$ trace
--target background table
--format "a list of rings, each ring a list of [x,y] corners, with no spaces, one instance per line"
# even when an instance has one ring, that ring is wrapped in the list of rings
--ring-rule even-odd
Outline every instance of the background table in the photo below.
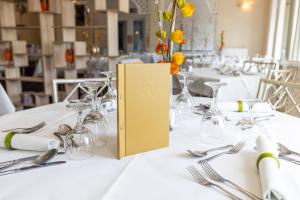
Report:
[[[262,75],[245,75],[235,76],[223,75],[218,72],[214,69],[210,68],[195,68],[192,73],[190,79],[195,83],[192,83],[189,89],[191,92],[197,94],[199,90],[200,85],[205,81],[218,81],[227,83],[227,85],[221,88],[218,93],[218,100],[228,101],[232,100],[236,100],[246,98],[256,98],[259,85],[260,78],[262,78]]]
[[[66,164],[53,167],[44,168],[12,175],[0,176],[0,199],[19,200],[64,200],[68,199],[77,200],[97,200],[101,199],[110,200],[167,200],[207,199],[227,200],[226,196],[209,188],[199,186],[187,171],[186,167],[196,163],[198,159],[190,156],[186,153],[187,149],[202,150],[213,147],[200,142],[199,135],[200,116],[192,115],[188,118],[182,118],[177,121],[174,131],[170,133],[170,143],[169,147],[125,158],[121,160],[116,160],[116,113],[108,115],[109,125],[109,135],[107,148],[97,149],[95,156],[88,160],[80,161],[70,161],[63,155],[56,156],[52,161],[67,160]],[[241,117],[241,113],[224,113],[232,120],[229,124],[226,133],[231,138],[228,143],[235,142],[240,139],[239,134],[246,138],[248,142],[246,147],[239,154],[231,155],[225,155],[212,161],[211,165],[221,174],[256,194],[260,194],[260,182],[258,172],[255,165],[257,155],[253,147],[257,132],[253,130],[243,132],[231,125]],[[33,134],[44,137],[53,137],[52,133],[57,129],[58,125],[65,122],[74,126],[76,117],[61,103],[23,111],[0,117],[0,130],[15,127],[29,126],[45,120],[49,126]],[[299,143],[300,135],[297,131],[300,127],[300,119],[276,112],[276,116],[265,124],[273,138],[287,145],[292,149],[300,151]],[[282,173],[288,178],[287,186],[291,185],[298,192],[300,188],[300,167],[281,160]],[[0,149],[0,162],[13,159],[36,154],[36,152],[12,151]]]

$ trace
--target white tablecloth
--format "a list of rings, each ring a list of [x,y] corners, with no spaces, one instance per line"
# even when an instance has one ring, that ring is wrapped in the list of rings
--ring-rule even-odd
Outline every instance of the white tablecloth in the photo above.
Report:
[[[101,199],[112,200],[163,200],[170,199],[174,200],[205,199],[224,200],[229,198],[212,189],[203,187],[197,184],[187,171],[186,167],[196,163],[198,159],[191,157],[186,153],[186,149],[194,149],[203,150],[212,146],[201,143],[199,139],[199,131],[200,117],[195,115],[187,119],[182,118],[177,121],[174,131],[170,133],[170,146],[165,148],[117,160],[115,156],[116,152],[116,139],[115,114],[108,115],[110,136],[108,146],[97,151],[95,156],[88,160],[82,161],[70,161],[63,155],[56,156],[53,160],[67,160],[67,164],[15,174],[0,177],[0,200],[64,200],[68,199],[77,200],[97,200]],[[225,113],[232,121],[228,124],[227,134],[231,139],[226,142],[231,143],[240,139],[240,133],[248,141],[247,145],[239,154],[231,155],[225,155],[211,162],[214,168],[223,175],[254,193],[261,196],[259,176],[255,164],[257,154],[253,147],[257,133],[252,130],[242,132],[230,125],[235,123],[240,117],[241,113]],[[0,117],[0,130],[20,126],[29,126],[44,120],[48,123],[48,127],[33,134],[53,138],[52,134],[62,121],[74,125],[76,117],[61,104],[53,104]],[[276,117],[265,124],[273,138],[300,152],[299,142],[300,135],[297,131],[300,127],[300,119],[276,112]],[[282,171],[296,191],[300,191],[300,167],[296,165],[282,161]],[[15,151],[0,149],[0,162],[29,155],[35,155],[35,152]],[[238,194],[235,190],[230,190]]]
[[[197,80],[212,81],[219,81],[227,83],[227,86],[222,87],[219,91],[218,94],[218,100],[227,101],[240,99],[245,98],[256,98],[259,85],[259,81],[262,76],[258,75],[249,75],[231,76],[219,74],[217,71],[211,68],[197,68],[195,69],[194,69],[190,79],[194,81],[195,83]],[[197,93],[198,89],[199,89],[197,84],[192,84],[191,88],[190,89],[193,93]]]

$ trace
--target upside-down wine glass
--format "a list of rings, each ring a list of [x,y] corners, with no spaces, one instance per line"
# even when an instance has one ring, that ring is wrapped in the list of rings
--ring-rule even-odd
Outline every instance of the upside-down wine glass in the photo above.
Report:
[[[80,101],[76,102],[73,101],[66,105],[66,107],[76,111],[77,113],[77,122],[75,126],[67,135],[65,140],[66,154],[69,159],[76,160],[82,160],[87,159],[93,156],[95,144],[95,139],[91,131],[85,127],[83,125],[83,111],[84,111],[90,108],[90,104],[86,103]]]
[[[89,95],[91,99],[91,109],[84,119],[84,124],[93,130],[95,135],[96,143],[96,147],[104,147],[106,144],[107,124],[106,118],[105,117],[101,112],[100,108],[97,104],[98,97],[97,96],[99,87],[101,91],[106,85],[106,83],[98,81],[87,81],[82,83],[83,87],[88,89]]]
[[[194,104],[193,99],[191,95],[188,90],[188,77],[190,73],[187,68],[187,71],[182,71],[178,74],[183,77],[183,88],[181,92],[177,97],[175,101],[175,108],[177,112],[179,115],[192,113],[192,112],[194,108]]]
[[[200,132],[201,140],[205,143],[213,144],[217,144],[222,143],[224,139],[224,135],[225,121],[223,114],[222,114],[217,105],[217,96],[219,88],[228,84],[220,82],[204,82],[204,84],[212,88],[213,93],[213,97],[208,111],[204,113],[203,117],[202,118]]]

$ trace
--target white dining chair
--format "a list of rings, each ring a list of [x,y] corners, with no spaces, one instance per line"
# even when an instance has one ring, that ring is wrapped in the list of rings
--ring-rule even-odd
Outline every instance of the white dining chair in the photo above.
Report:
[[[292,69],[274,70],[270,70],[265,79],[268,80],[278,81],[285,82],[291,82],[291,83],[295,82],[295,81],[297,74],[297,70],[294,68],[290,68]],[[267,84],[263,81],[260,81],[259,87],[257,95],[260,99],[264,99],[268,97],[266,95],[270,94],[271,92],[275,92],[279,87],[283,87],[271,84]]]
[[[12,113],[16,111],[16,109],[6,92],[2,86],[0,82],[0,116],[10,113]]]
[[[80,90],[87,94],[89,94],[89,93],[85,88],[81,86],[81,83],[88,81],[96,81],[103,82],[107,83],[108,79],[109,78],[103,77],[105,78],[97,78],[79,79],[53,79],[52,83],[53,85],[53,102],[55,103],[59,102],[59,92],[58,85],[74,85],[74,87],[72,91],[68,94],[66,96],[63,100],[63,102],[67,101],[74,95],[77,90]],[[106,84],[98,91],[98,95],[99,94],[105,89]],[[115,80],[114,78],[113,80]]]
[[[265,102],[267,102],[272,106],[274,110],[280,111],[289,114],[294,115],[299,117],[300,115],[300,95],[299,97],[300,89],[300,83],[289,82],[272,80],[264,79],[260,80],[267,86],[263,96],[261,99]]]
[[[245,72],[262,73],[267,74],[272,70],[277,70],[278,68],[278,66],[276,62],[263,61],[257,60],[246,60],[245,62],[244,60],[243,71]]]

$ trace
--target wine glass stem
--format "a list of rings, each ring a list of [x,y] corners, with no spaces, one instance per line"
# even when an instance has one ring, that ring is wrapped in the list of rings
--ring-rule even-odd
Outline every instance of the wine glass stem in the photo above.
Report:
[[[255,105],[252,104],[250,105],[249,106],[249,119],[251,124],[254,124],[254,120],[253,111],[253,106]]]
[[[97,91],[98,90],[92,89],[90,91],[92,98],[92,110],[95,111],[97,110],[97,104],[96,106],[97,96]]]
[[[212,98],[213,97],[210,105],[210,109],[214,111],[217,109],[217,98],[218,88],[216,88],[212,87],[213,94]]]
[[[83,122],[82,124],[83,119],[82,115],[82,111],[79,111],[77,114],[77,120],[76,124],[74,128],[76,130],[81,130],[82,128]]]
[[[187,92],[188,91],[187,84],[188,80],[186,76],[183,76],[183,81],[184,79],[183,84],[184,82],[183,88],[183,92]]]

